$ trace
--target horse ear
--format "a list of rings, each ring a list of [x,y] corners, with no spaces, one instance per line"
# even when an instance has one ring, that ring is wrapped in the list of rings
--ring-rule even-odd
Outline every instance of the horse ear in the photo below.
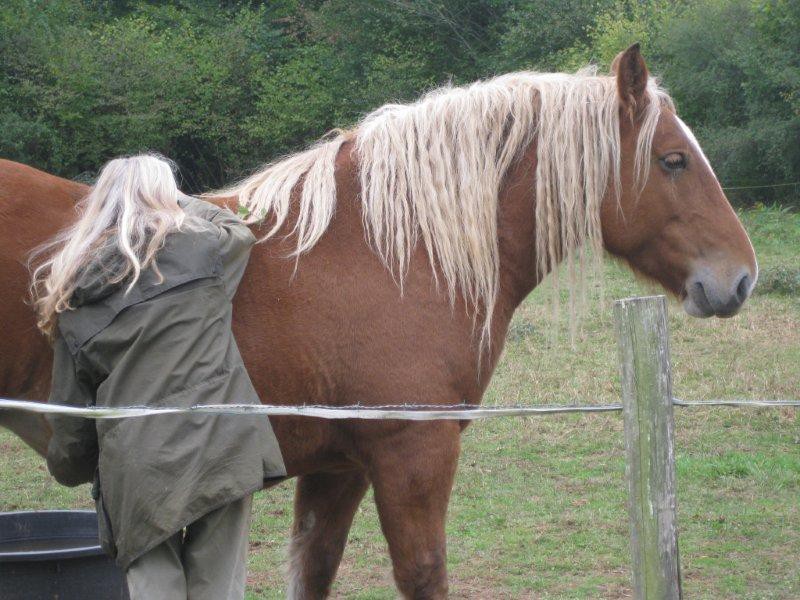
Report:
[[[640,51],[640,43],[635,43],[626,50],[617,55],[612,64],[612,72],[616,74],[618,95],[623,106],[629,110],[631,114],[641,105],[644,98],[648,80],[648,70]]]

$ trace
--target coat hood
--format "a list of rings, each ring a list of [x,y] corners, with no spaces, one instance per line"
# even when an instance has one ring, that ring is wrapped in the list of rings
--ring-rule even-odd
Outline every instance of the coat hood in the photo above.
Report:
[[[97,251],[95,258],[80,271],[76,279],[76,283],[69,304],[74,308],[99,301],[118,291],[125,284],[125,280],[112,283],[110,281],[123,268],[125,260],[121,253],[116,246],[115,241],[113,240],[108,242]],[[129,281],[129,277],[125,279]]]

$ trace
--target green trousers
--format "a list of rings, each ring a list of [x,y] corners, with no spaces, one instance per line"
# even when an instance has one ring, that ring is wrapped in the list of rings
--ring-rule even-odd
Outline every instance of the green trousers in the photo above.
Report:
[[[135,560],[126,572],[126,576],[131,600],[243,600],[245,591],[248,542],[252,496],[248,496],[209,513]]]

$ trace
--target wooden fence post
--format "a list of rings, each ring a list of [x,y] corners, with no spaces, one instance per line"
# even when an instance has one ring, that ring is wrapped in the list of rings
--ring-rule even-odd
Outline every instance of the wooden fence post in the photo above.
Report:
[[[661,296],[622,299],[615,302],[614,309],[620,357],[626,454],[626,478],[628,483],[634,594],[636,600],[676,600],[682,598],[677,536],[674,449],[674,425],[672,403],[672,388],[665,297]]]

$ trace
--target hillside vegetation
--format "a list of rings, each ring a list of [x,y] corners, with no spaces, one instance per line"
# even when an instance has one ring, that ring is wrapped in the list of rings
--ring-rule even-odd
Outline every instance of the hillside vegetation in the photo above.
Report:
[[[154,149],[178,161],[189,192],[226,184],[265,162],[297,149],[335,127],[349,127],[363,114],[387,102],[412,100],[428,89],[451,81],[457,84],[513,70],[572,70],[591,62],[606,70],[616,53],[639,40],[652,70],[673,93],[682,116],[694,129],[725,186],[736,203],[764,200],[792,202],[800,190],[800,87],[800,2],[793,0],[273,0],[269,2],[202,0],[147,1],[143,0],[7,0],[0,4],[0,156],[28,163],[63,176],[90,179],[107,159],[120,154]],[[777,184],[776,188],[750,188]]]

